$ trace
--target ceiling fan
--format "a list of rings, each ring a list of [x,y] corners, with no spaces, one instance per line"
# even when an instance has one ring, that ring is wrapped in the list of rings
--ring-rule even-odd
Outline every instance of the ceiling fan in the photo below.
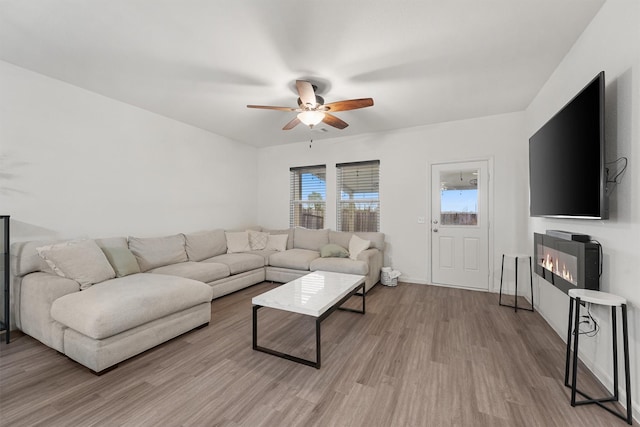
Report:
[[[296,80],[296,86],[299,96],[298,101],[298,108],[254,105],[247,105],[248,108],[269,109],[283,111],[298,112],[297,116],[284,126],[282,130],[289,130],[302,123],[312,128],[319,123],[322,122],[339,129],[345,129],[349,124],[330,113],[351,110],[373,106],[374,103],[372,98],[366,98],[346,100],[324,104],[324,99],[315,93],[316,87],[309,82],[304,80]]]

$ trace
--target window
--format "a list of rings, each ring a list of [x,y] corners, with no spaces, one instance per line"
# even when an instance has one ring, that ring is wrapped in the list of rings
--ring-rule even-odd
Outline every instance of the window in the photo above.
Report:
[[[358,232],[379,231],[380,204],[379,195],[379,161],[368,161],[364,162],[337,164],[337,192],[339,196],[337,203],[337,230],[342,231]]]
[[[290,226],[293,227],[299,226],[311,229],[320,229],[324,228],[325,209],[326,199],[326,165],[314,166],[290,168],[290,187],[291,191],[290,206]]]

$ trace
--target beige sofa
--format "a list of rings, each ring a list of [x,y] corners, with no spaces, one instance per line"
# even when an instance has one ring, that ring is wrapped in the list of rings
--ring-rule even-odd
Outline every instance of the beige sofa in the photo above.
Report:
[[[98,373],[150,348],[195,328],[207,325],[211,317],[210,300],[266,280],[286,282],[315,270],[323,270],[365,275],[367,291],[379,281],[384,241],[383,233],[357,233],[360,237],[371,241],[371,248],[361,252],[356,260],[345,258],[322,258],[319,251],[330,242],[347,248],[352,234],[325,230],[296,229],[261,231],[267,234],[278,235],[287,234],[286,246],[275,250],[264,249],[230,253],[226,234],[222,229],[154,238],[124,237],[92,240],[105,255],[106,268],[114,272],[106,279],[87,284],[79,277],[60,277],[38,251],[53,242],[20,242],[12,244],[13,312],[17,328]],[[84,270],[95,261],[73,260]]]

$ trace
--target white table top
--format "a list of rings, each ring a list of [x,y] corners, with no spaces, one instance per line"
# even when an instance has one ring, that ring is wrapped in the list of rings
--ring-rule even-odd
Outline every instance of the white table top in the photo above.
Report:
[[[587,302],[601,305],[612,306],[620,306],[627,303],[625,298],[608,293],[597,291],[585,289],[570,289],[568,292],[569,297],[574,298],[579,298],[583,302]]]
[[[318,317],[334,305],[341,299],[364,282],[366,276],[320,271],[316,271],[252,298],[252,304]]]

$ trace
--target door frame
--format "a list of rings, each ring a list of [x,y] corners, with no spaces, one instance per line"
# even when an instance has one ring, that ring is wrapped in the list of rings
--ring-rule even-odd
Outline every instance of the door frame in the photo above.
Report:
[[[494,159],[492,155],[488,157],[475,157],[463,159],[454,159],[438,161],[431,161],[427,162],[427,189],[428,193],[427,202],[427,209],[429,221],[425,230],[426,236],[427,260],[426,258],[428,284],[436,286],[449,287],[454,287],[457,289],[466,289],[478,291],[495,292],[494,279],[494,183]],[[473,288],[469,288],[462,286],[455,286],[433,283],[432,254],[432,224],[431,220],[432,210],[432,200],[434,195],[432,193],[432,165],[452,165],[478,161],[487,161],[487,166],[488,184],[487,188],[488,192],[488,210],[487,214],[488,226],[487,234],[488,240],[487,244],[488,258],[488,289],[484,290]]]

